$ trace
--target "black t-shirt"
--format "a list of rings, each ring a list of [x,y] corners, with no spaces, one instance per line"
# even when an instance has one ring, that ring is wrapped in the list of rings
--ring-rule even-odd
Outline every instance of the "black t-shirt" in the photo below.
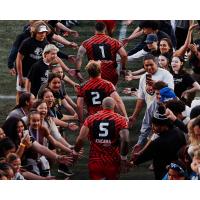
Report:
[[[48,23],[48,25],[53,26],[51,27],[56,28],[56,24],[61,21],[57,20],[49,20]]]
[[[175,85],[174,90],[175,94],[180,98],[181,98],[181,95],[184,91],[193,86],[193,83],[196,81],[189,75],[191,74],[185,73],[181,74],[173,74],[174,84]]]
[[[19,49],[19,51],[24,57],[22,62],[22,66],[23,76],[26,77],[27,77],[28,73],[31,68],[32,65],[40,59],[42,58],[42,53],[44,48],[48,43],[49,42],[45,39],[44,41],[38,41],[34,38],[30,37],[32,38],[28,38],[23,41]]]
[[[177,154],[180,148],[186,144],[186,142],[184,134],[180,129],[173,127],[166,131],[161,134],[158,135],[161,137],[159,137],[150,143],[146,149],[138,156],[134,162],[135,165],[137,165],[153,159],[154,171],[156,180],[157,179],[162,179],[166,173],[166,166],[170,164],[172,161],[177,159]]]
[[[37,62],[33,64],[31,68],[27,77],[30,80],[31,84],[31,93],[32,93],[36,96],[42,84],[46,83],[48,79],[49,67],[48,65],[44,63],[43,58],[41,58],[41,59],[37,61]]]

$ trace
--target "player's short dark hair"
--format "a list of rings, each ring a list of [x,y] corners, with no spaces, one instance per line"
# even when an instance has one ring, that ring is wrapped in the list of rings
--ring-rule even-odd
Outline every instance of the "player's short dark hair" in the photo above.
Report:
[[[96,61],[91,61],[87,64],[86,68],[87,72],[88,72],[89,76],[94,78],[100,75],[101,71],[100,70],[100,64]]]
[[[106,28],[105,24],[102,22],[97,22],[95,25],[95,27],[96,31],[101,32]]]
[[[141,29],[146,28],[152,28],[153,30],[157,30],[159,27],[159,22],[155,20],[145,20],[141,22],[139,26]]]

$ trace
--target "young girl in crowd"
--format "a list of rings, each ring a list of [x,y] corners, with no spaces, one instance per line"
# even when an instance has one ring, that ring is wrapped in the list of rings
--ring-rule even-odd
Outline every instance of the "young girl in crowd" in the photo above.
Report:
[[[53,94],[51,90],[47,88],[45,88],[41,94],[41,99],[42,99],[46,102],[48,110],[48,113],[49,119],[53,119],[53,121],[54,121],[56,125],[61,127],[71,129],[69,130],[74,131],[78,129],[78,126],[74,123],[69,123],[59,119],[58,112],[57,108],[54,103],[55,101],[54,95]]]
[[[188,175],[186,167],[183,162],[176,160],[178,161],[175,161],[169,164],[171,165],[167,166],[167,173],[163,178],[163,180],[184,180],[188,179]]]
[[[79,118],[74,110],[74,115],[69,115],[63,114],[62,108],[65,107],[67,110],[68,104],[65,98],[65,94],[63,92],[61,81],[62,81],[60,75],[52,73],[50,73],[48,78],[48,82],[46,86],[46,83],[45,86],[41,86],[41,87],[38,93],[38,98],[41,99],[42,99],[42,95],[41,95],[44,89],[47,88],[51,91],[54,97],[54,105],[51,109],[54,114],[55,118],[55,121],[56,125],[61,126],[59,123],[61,121],[76,120]],[[57,119],[59,120],[56,120]]]
[[[183,62],[184,64],[183,58],[176,56],[175,55],[172,59],[171,64],[172,71],[171,72],[173,76],[175,86],[174,90],[176,95],[186,103],[187,105],[191,103],[188,97],[189,94],[196,91],[200,91],[200,86],[197,81],[194,80],[189,73],[186,72],[183,68]]]
[[[27,179],[44,179],[44,178],[39,175],[42,175],[38,167],[38,163],[36,162],[38,158],[38,153],[42,155],[44,155],[49,159],[53,160],[59,163],[64,163],[68,164],[72,161],[70,156],[67,156],[59,155],[45,147],[35,140],[35,138],[31,135],[29,131],[23,131],[25,130],[24,123],[20,123],[23,122],[15,117],[15,121],[13,118],[8,118],[2,127],[3,128],[5,133],[9,135],[9,138],[6,138],[0,141],[0,157],[6,157],[7,154],[11,152],[13,153],[17,153],[22,159],[23,166],[30,172],[23,173],[23,176]],[[31,126],[38,126],[41,122],[33,121]],[[53,177],[49,176],[45,178],[46,179],[53,179],[51,178]],[[14,127],[12,129],[8,129],[7,126],[12,127]],[[16,148],[21,149],[16,152]],[[11,126],[11,121],[13,124],[13,126]]]
[[[6,136],[13,142],[15,146],[16,152],[21,158],[23,154],[25,149],[29,148],[32,144],[29,135],[24,135],[25,125],[23,121],[24,120],[19,119],[15,117],[11,117],[7,119],[2,126],[2,128],[4,131]]]
[[[158,62],[159,66],[160,67],[169,71],[170,71],[170,58],[168,53],[162,53],[164,54],[160,54],[158,58]]]
[[[200,180],[200,148],[199,148],[195,150],[191,165],[191,168],[193,172],[193,175],[191,176],[191,180]]]
[[[6,158],[7,163],[9,163],[12,167],[14,174],[13,180],[24,180],[24,178],[22,174],[20,172],[21,164],[21,160],[19,156],[17,154],[13,153],[9,153]]]
[[[76,104],[69,96],[65,91],[64,84],[64,82],[72,86],[73,86],[73,87],[76,93],[76,87],[80,85],[78,84],[73,81],[67,76],[63,73],[63,70],[60,64],[58,63],[52,63],[51,65],[51,69],[52,73],[60,75],[60,76],[62,80],[61,85],[62,83],[62,88],[64,92],[63,91],[64,95],[64,96],[66,100],[69,105],[68,111],[69,110],[71,114],[73,114],[76,112],[72,109],[77,109],[77,105]]]
[[[2,170],[0,170],[0,180],[7,180],[6,173]],[[0,163],[0,165],[1,165],[1,164]]]
[[[3,163],[0,163],[0,171],[2,175],[1,175],[3,180],[13,180],[14,178],[14,171],[11,165],[5,162],[1,162]]]
[[[46,102],[42,100],[37,100],[33,105],[33,107],[32,108],[37,110],[38,111],[34,113],[29,115],[29,119],[30,129],[33,125],[33,122],[35,118],[39,118],[40,119],[40,123],[37,128],[37,130],[40,138],[40,134],[43,134],[43,138],[44,137],[55,147],[59,148],[64,151],[68,153],[72,153],[72,150],[67,146],[63,145],[60,141],[56,139],[52,136],[49,128],[50,128],[48,124],[48,118],[47,114],[48,110]],[[40,144],[44,145],[43,142]],[[38,142],[40,142],[39,139]]]

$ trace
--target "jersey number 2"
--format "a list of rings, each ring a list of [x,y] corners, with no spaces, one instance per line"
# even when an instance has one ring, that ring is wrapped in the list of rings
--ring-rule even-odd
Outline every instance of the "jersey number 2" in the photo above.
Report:
[[[92,101],[93,105],[100,105],[101,103],[101,101],[99,101],[100,97],[100,96],[99,92],[91,92],[91,94],[93,97],[92,96]]]

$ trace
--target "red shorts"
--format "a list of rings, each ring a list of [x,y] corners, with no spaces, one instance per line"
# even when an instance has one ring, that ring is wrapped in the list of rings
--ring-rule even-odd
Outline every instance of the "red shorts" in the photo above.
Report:
[[[102,62],[101,65],[101,78],[102,78],[111,82],[112,83],[114,84],[112,85],[116,85],[118,81],[118,76],[117,69],[114,65],[112,61],[110,62]]]
[[[120,166],[119,162],[113,161],[105,162],[101,160],[90,160],[88,165],[89,171],[89,175],[91,180],[105,180],[103,179],[110,180],[114,180],[119,179],[120,170]]]

